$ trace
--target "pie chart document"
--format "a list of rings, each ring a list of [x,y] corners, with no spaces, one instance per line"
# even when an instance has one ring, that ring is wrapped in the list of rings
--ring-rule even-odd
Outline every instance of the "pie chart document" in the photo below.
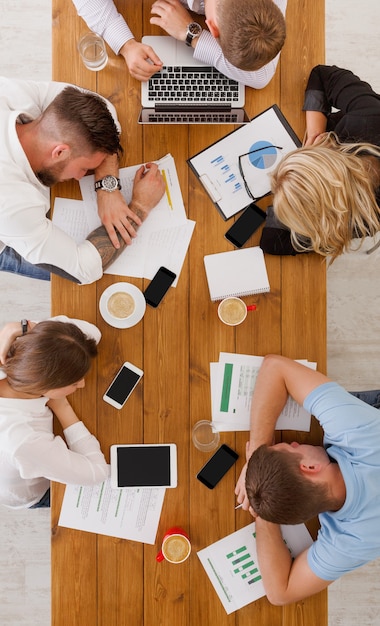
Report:
[[[262,198],[270,193],[270,175],[285,155],[301,146],[301,142],[276,104],[255,117],[248,123],[233,131],[194,156],[188,159],[188,164],[203,186],[222,216],[226,220],[245,208],[255,200]]]

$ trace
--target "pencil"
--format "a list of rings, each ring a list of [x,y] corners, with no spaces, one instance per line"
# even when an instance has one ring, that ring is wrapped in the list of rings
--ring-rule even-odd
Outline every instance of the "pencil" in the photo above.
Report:
[[[164,168],[161,172],[164,180],[166,193],[170,209],[173,210],[173,207],[170,194],[167,178]]]

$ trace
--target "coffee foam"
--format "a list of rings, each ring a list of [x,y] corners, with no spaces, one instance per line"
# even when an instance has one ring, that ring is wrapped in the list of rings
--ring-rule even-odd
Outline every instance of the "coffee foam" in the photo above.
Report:
[[[172,535],[167,538],[164,543],[162,550],[166,559],[172,562],[178,563],[186,559],[190,552],[190,546],[186,538],[180,535]]]
[[[228,299],[221,303],[219,310],[220,315],[223,320],[228,324],[232,325],[237,324],[243,320],[246,314],[246,308],[243,302],[237,299],[232,298]]]
[[[109,297],[107,304],[107,308],[110,314],[114,317],[119,319],[123,319],[127,318],[132,315],[135,309],[135,301],[133,297],[129,294],[124,292],[116,292]]]

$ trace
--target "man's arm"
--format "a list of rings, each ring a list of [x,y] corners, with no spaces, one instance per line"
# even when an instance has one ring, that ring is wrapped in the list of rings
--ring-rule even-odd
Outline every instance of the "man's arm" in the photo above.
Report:
[[[304,551],[293,561],[287,547],[283,540],[280,526],[265,521],[256,517],[256,541],[258,560],[266,594],[270,602],[275,605],[283,605],[298,601],[317,593],[326,588],[332,581],[323,580],[314,574],[307,563],[307,550]]]
[[[313,389],[329,380],[326,376],[285,357],[277,355],[268,355],[264,360],[258,375],[252,399],[251,409],[250,437],[246,451],[247,462],[254,450],[263,444],[272,445],[276,422],[290,395],[296,402],[302,406],[305,398]],[[249,505],[245,490],[245,482],[246,464],[243,468],[235,489],[238,502],[243,503],[243,507],[246,511]]]
[[[158,203],[165,191],[165,185],[161,174],[157,165],[153,163],[146,164],[146,171],[143,165],[136,173],[134,183],[132,200],[129,205],[124,204],[128,211],[126,218],[135,231],[148,216],[150,212]],[[87,240],[94,245],[101,257],[103,270],[105,269],[120,255],[126,244],[125,240],[119,232],[115,233],[118,239],[118,247],[115,247],[108,234],[107,228],[103,225],[88,235]],[[116,192],[108,195],[113,197]],[[125,227],[121,223],[120,228]]]
[[[123,55],[131,75],[138,80],[145,81],[155,73],[161,69],[162,65],[161,61],[152,48],[140,42],[136,41],[124,18],[118,11],[113,0],[73,0],[79,16],[83,18],[91,30],[101,35],[116,54]]]
[[[250,87],[257,89],[262,89],[269,83],[275,73],[279,59],[279,54],[268,63],[258,70],[254,71],[241,70],[230,63],[224,55],[217,38],[209,30],[204,29],[199,38],[193,39],[194,58],[214,67],[228,77]],[[160,0],[153,3],[151,11],[153,16],[150,20],[151,24],[159,26],[170,35],[180,41],[185,41],[188,24],[193,21],[193,17],[178,0]],[[275,0],[283,14],[285,14],[286,0]]]

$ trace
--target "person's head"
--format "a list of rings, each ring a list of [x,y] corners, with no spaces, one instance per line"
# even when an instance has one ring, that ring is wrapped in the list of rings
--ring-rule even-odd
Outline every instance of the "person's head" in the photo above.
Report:
[[[246,475],[246,490],[250,505],[256,514],[263,519],[270,522],[280,524],[292,524],[303,523],[321,513],[336,508],[336,503],[332,497],[327,483],[321,480],[322,470],[326,468],[330,461],[324,448],[316,446],[281,443],[271,446],[262,445],[254,451],[249,460]]]
[[[350,247],[350,243],[353,238],[363,238],[368,235],[373,236],[379,229],[379,211],[375,195],[377,180],[376,170],[371,164],[370,156],[380,157],[380,149],[373,145],[364,143],[352,144],[341,144],[333,133],[327,133],[311,146],[303,147],[288,154],[280,162],[272,177],[273,206],[275,214],[280,221],[290,229],[293,246],[298,250],[312,250],[324,256],[331,256],[332,261]]]
[[[96,356],[97,349],[95,340],[86,336],[77,326],[71,323],[56,321],[45,321],[36,324],[32,330],[15,340],[11,346],[3,368],[7,376],[7,380],[13,391],[35,395],[46,395],[53,398],[61,398],[72,393],[78,388],[84,386],[83,379],[90,367],[92,358]]]
[[[80,179],[89,170],[96,169],[102,162],[106,156],[122,152],[117,126],[104,100],[95,94],[86,92],[72,86],[68,86],[51,102],[38,119],[38,127],[39,135],[53,147],[48,161],[35,173],[42,183],[49,187],[56,183],[73,178]]]
[[[272,0],[205,0],[206,22],[210,31],[219,41],[222,51],[229,63],[240,69],[248,71],[256,71],[271,61],[281,50],[284,44],[286,33],[285,19],[281,11]]]

